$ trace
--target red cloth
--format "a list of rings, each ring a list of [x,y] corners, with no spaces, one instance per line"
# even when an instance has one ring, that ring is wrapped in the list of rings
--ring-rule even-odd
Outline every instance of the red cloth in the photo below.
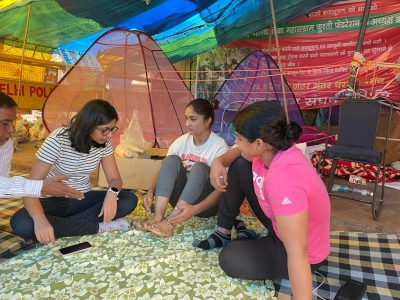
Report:
[[[351,162],[342,160],[338,160],[335,175],[343,177],[349,177],[349,175],[356,175],[361,177],[368,181],[376,181],[376,176],[377,166],[366,164]],[[392,168],[386,167],[385,172],[385,182],[392,182],[400,180],[400,172]],[[330,159],[324,159],[321,163],[323,167],[323,176],[328,176],[331,168],[332,163]],[[311,160],[314,166],[317,167],[321,151],[317,151],[312,157]],[[379,182],[381,182],[383,173],[382,169],[379,178]]]

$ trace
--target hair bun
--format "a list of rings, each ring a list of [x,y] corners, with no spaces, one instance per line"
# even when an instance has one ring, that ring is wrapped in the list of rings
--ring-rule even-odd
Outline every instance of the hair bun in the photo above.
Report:
[[[287,126],[286,134],[286,138],[288,141],[295,142],[298,140],[302,132],[302,130],[301,126],[297,123],[293,121],[291,121]]]
[[[219,101],[217,99],[214,99],[210,100],[210,103],[214,110],[218,108],[219,106]]]

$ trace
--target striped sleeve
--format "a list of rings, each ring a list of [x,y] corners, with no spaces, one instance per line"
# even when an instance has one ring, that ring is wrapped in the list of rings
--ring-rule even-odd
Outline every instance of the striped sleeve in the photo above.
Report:
[[[110,141],[111,140],[107,140],[106,143],[102,157],[107,157],[113,154],[114,152],[114,150]]]
[[[40,196],[40,192],[42,188],[43,182],[42,180],[29,180],[25,178],[19,176],[15,176],[11,178],[5,177],[0,177],[0,198],[5,198],[17,196],[38,197]]]
[[[43,144],[37,152],[36,155],[37,159],[46,163],[53,165],[58,159],[61,152],[61,144],[57,136],[60,130],[56,130],[52,132],[52,134],[47,137]]]
[[[4,177],[8,177],[9,175],[11,164],[12,157],[14,149],[13,142],[10,138],[10,140],[0,146],[0,176]]]

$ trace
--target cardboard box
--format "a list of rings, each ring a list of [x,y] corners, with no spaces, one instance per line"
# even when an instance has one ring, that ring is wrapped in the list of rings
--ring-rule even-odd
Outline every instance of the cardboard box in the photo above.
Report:
[[[123,182],[123,188],[140,189],[147,190],[151,183],[153,177],[155,173],[159,171],[161,165],[162,159],[144,159],[126,158],[116,157],[117,166],[121,175]],[[108,184],[103,170],[100,164],[98,180],[98,186],[107,188]]]
[[[152,157],[164,158],[167,155],[168,149],[160,148],[151,148],[146,150],[148,154]]]

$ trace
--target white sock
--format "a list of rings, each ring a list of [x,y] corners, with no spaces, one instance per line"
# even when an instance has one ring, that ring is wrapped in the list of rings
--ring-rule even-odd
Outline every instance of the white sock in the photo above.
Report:
[[[101,233],[106,231],[119,230],[125,231],[129,229],[130,225],[130,222],[123,218],[119,218],[108,223],[104,223],[104,222],[99,223],[99,229],[98,233]]]

